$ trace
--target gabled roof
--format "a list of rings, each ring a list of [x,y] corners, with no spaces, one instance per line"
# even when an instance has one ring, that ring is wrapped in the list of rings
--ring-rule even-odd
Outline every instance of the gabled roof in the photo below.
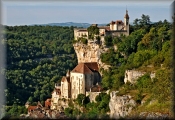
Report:
[[[67,77],[63,76],[61,82],[67,81],[69,84],[70,81],[70,77]]]
[[[88,63],[84,63],[87,67],[94,71],[98,71],[99,70],[97,62],[90,62]]]
[[[92,62],[94,63],[80,63],[70,72],[83,73],[83,74],[92,73],[94,71],[98,71],[98,66],[97,62]]]

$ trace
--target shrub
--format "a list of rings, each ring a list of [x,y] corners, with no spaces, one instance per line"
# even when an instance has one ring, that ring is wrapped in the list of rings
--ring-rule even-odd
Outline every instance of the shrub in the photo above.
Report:
[[[152,82],[149,74],[146,74],[144,75],[138,79],[136,84],[137,88],[141,91],[143,90],[143,92],[149,92],[149,91],[152,87]]]
[[[77,101],[79,105],[83,105],[85,101],[86,96],[83,94],[78,94],[77,99],[76,97],[76,101]]]
[[[64,112],[66,116],[72,117],[71,116],[73,112],[73,109],[69,108],[65,108]]]

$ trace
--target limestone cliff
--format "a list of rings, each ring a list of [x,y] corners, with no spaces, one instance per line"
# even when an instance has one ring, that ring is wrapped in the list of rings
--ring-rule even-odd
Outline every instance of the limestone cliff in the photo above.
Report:
[[[100,55],[108,50],[108,49],[103,43],[101,46],[94,41],[90,40],[88,40],[88,44],[87,45],[82,43],[78,42],[74,44],[73,43],[74,49],[75,51],[77,56],[78,62],[78,63],[91,62],[97,62],[99,66],[99,68],[101,68],[108,69],[109,67],[109,65],[105,65],[105,64],[101,62]]]
[[[110,93],[110,98],[111,96],[109,104],[110,112],[110,118],[114,118],[116,119],[127,116],[132,110],[134,106],[135,107],[136,106],[136,102],[134,101],[130,95],[116,96],[117,91],[114,91]]]
[[[126,82],[135,83],[139,77],[143,76],[143,75],[147,73],[145,72],[136,70],[132,69],[134,70],[126,70],[125,72],[125,76],[124,80],[125,84]],[[155,76],[155,72],[152,72],[150,75],[150,76],[152,80]]]

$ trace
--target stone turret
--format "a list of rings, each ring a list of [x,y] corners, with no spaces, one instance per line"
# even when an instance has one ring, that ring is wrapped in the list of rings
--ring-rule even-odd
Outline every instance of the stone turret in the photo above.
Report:
[[[69,76],[70,78],[70,70],[68,70],[66,74],[67,79]]]

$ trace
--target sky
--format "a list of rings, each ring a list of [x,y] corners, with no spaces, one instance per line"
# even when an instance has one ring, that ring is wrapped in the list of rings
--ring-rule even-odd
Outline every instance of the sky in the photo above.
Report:
[[[53,23],[74,22],[83,23],[87,23],[94,24],[92,23],[100,24],[109,23],[113,20],[114,21],[119,20],[123,20],[127,8],[130,19],[130,23],[134,21],[137,17],[138,18],[140,19],[142,14],[149,15],[152,22],[156,22],[162,20],[162,21],[166,19],[170,22],[172,17],[171,12],[172,14],[171,5],[173,1],[174,0],[158,1],[157,0],[151,1],[145,1],[139,2],[141,1],[126,0],[120,1],[122,0],[111,0],[107,1],[103,0],[96,0],[95,2],[91,0],[82,0],[78,1],[74,0],[67,0],[61,1],[63,0],[52,1],[48,0],[38,1],[28,1],[24,0],[22,1],[16,0],[12,1],[8,0],[2,0],[1,7],[2,12],[1,19],[1,24],[10,26],[21,25],[42,24]]]

